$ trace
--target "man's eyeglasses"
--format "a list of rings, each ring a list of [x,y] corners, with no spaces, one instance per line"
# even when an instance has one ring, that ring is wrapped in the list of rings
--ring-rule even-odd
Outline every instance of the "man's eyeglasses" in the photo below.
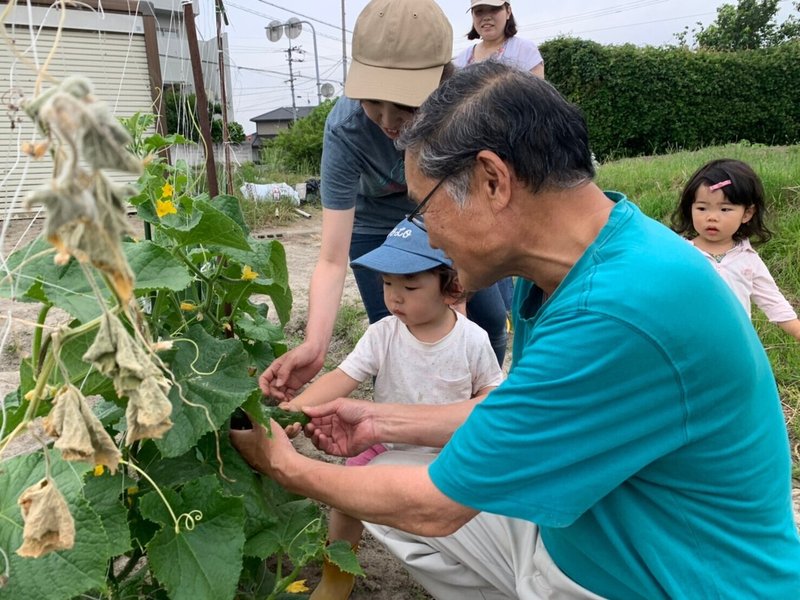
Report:
[[[424,231],[427,231],[424,222],[423,214],[427,204],[439,188],[449,176],[448,174],[442,178],[407,217],[407,220],[411,222]]]

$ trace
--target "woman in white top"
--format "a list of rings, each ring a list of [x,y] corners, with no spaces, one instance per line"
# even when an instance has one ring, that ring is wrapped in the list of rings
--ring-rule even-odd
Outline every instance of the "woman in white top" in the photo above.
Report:
[[[462,68],[473,63],[489,59],[493,59],[530,72],[544,79],[544,62],[536,44],[529,40],[516,37],[517,29],[510,3],[504,0],[471,0],[471,11],[474,25],[466,37],[471,40],[480,39],[478,43],[466,49],[452,60],[457,68]]]

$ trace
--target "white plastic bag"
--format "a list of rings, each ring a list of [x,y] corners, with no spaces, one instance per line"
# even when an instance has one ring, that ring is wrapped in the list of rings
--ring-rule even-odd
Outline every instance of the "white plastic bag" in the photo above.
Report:
[[[282,199],[289,199],[294,206],[300,206],[300,198],[298,193],[295,188],[285,183],[280,183],[258,184],[245,182],[240,189],[244,198],[259,201],[278,201]]]

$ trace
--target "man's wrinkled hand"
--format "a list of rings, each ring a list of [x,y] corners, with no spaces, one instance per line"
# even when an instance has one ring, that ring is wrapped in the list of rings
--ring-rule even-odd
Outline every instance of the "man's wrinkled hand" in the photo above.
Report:
[[[253,469],[280,482],[281,466],[296,452],[285,432],[275,421],[270,421],[272,437],[270,437],[265,427],[251,419],[253,423],[252,429],[230,430],[229,435],[233,446]]]
[[[325,404],[303,409],[312,420],[305,428],[305,433],[319,450],[335,456],[354,456],[383,440],[378,440],[375,432],[374,403],[344,398],[340,398]]]

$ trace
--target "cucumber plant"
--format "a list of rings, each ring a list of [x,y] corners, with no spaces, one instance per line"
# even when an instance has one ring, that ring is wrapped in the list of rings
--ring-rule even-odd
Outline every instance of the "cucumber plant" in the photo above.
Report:
[[[185,163],[170,164],[159,154],[183,138],[151,134],[154,116],[139,114],[117,122],[83,78],[68,78],[25,104],[25,110],[41,132],[43,140],[27,142],[22,148],[34,161],[49,153],[54,163],[52,180],[28,199],[48,208],[43,236],[9,256],[0,277],[0,296],[40,305],[30,356],[21,362],[19,388],[4,398],[0,428],[0,598],[68,599],[77,597],[203,599],[298,597],[298,572],[307,563],[327,558],[349,572],[361,572],[347,543],[325,546],[325,524],[317,504],[289,493],[268,478],[252,471],[228,442],[229,417],[242,406],[257,419],[266,423],[256,376],[286,347],[282,329],[289,317],[292,301],[284,250],[279,241],[259,241],[250,236],[236,198],[224,195],[212,198],[197,190],[197,179]],[[31,431],[42,449],[8,459],[2,456],[12,439]],[[126,213],[131,207],[146,224],[150,239],[137,239],[129,233]],[[110,168],[139,174],[136,186],[119,186],[107,175]],[[68,322],[52,326],[46,317],[54,307],[68,314]],[[33,428],[39,417],[52,443]]]

